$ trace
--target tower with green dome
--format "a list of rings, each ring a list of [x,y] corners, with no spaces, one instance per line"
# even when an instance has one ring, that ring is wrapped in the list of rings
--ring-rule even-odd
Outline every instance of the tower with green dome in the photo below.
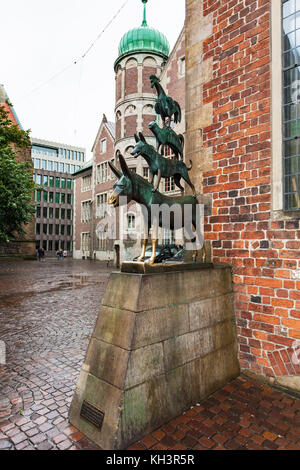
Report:
[[[140,132],[149,137],[149,143],[155,144],[155,140],[148,126],[150,122],[156,119],[154,108],[157,93],[151,88],[149,78],[152,73],[160,77],[164,65],[169,56],[169,43],[164,34],[149,26],[147,22],[147,6],[148,0],[142,0],[143,6],[143,16],[141,26],[130,30],[124,34],[119,43],[118,56],[114,64],[114,68],[116,75],[116,101],[115,105],[116,139],[115,151],[120,150],[127,160],[130,167],[134,167],[139,174],[143,176],[144,168],[144,163],[141,158],[135,159],[129,154],[134,145],[134,133]]]

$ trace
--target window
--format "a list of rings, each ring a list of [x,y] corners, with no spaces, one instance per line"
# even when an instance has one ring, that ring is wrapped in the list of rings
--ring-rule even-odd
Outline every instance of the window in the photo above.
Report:
[[[101,153],[105,153],[106,151],[106,139],[102,139],[104,140],[101,140]]]
[[[40,232],[40,223],[36,223],[36,234],[38,234],[39,236]]]
[[[61,225],[60,229],[61,227],[61,235],[64,235],[65,233],[65,226],[63,225]]]
[[[96,210],[96,217],[100,218],[104,217],[107,210],[107,193],[105,193],[97,195]]]
[[[43,200],[44,202],[48,202],[48,195],[47,191],[43,191]]]
[[[61,219],[65,219],[65,210],[63,207],[61,210]]]
[[[147,167],[143,167],[143,177],[146,179],[150,178],[149,177],[149,168]]]
[[[72,213],[71,209],[67,209],[67,219],[70,220],[72,219]]]
[[[135,173],[136,173],[136,167],[130,167],[129,169]]]
[[[67,187],[68,189],[72,189],[72,180],[71,179],[67,179]]]
[[[43,234],[47,235],[47,224],[43,224]]]
[[[59,235],[59,224],[55,224],[55,234],[58,235]]]
[[[70,236],[71,236],[71,228],[72,226],[71,225],[67,225],[67,235]]]
[[[47,161],[46,160],[42,160],[42,169],[46,170]]]
[[[49,186],[52,187],[54,186],[54,177],[53,176],[49,176]]]
[[[65,193],[61,193],[61,204],[65,204]]]
[[[41,190],[36,190],[36,195],[35,200],[38,202],[42,201],[41,200]]]
[[[53,244],[52,240],[49,240],[48,243],[48,250],[51,251],[52,251],[53,247]]]
[[[88,251],[90,248],[90,233],[81,233],[81,250],[84,251]]]
[[[75,165],[71,165],[71,173],[74,173],[75,171]]]
[[[58,170],[58,162],[54,162],[54,171],[57,172]]]
[[[47,167],[48,171],[52,171],[53,167],[53,162],[52,161],[48,161],[47,163]]]
[[[48,208],[47,207],[43,207],[43,218],[47,218],[48,214]]]
[[[70,173],[70,164],[65,164],[65,171],[66,173]]]
[[[179,68],[179,74],[182,76],[186,75],[185,74],[185,57],[184,57],[180,59]]]
[[[128,231],[133,231],[135,228],[135,215],[133,214],[128,214],[127,217],[127,225]]]
[[[48,177],[49,176],[45,175],[43,177],[43,184],[44,186],[48,186]]]
[[[61,188],[65,189],[66,185],[66,179],[65,178],[61,178]]]
[[[67,249],[66,247],[67,251],[71,251],[71,242],[69,241],[67,241],[66,245]]]
[[[55,218],[58,219],[60,218],[60,215],[59,208],[55,208]]]
[[[87,176],[82,177],[81,182],[81,191],[83,192],[87,191],[91,189],[91,175],[87,175]]]
[[[49,207],[49,218],[53,218],[53,208],[51,207]]]
[[[55,202],[59,204],[60,202],[60,193],[55,193]]]
[[[42,245],[44,250],[47,251],[47,240],[43,240],[43,241]]]
[[[56,177],[55,182],[55,184],[56,188],[60,188],[60,177]]]
[[[49,224],[48,228],[49,232],[49,235],[52,235],[53,233],[53,224]]]
[[[172,177],[167,177],[169,178],[165,178],[164,189],[165,193],[166,192],[174,191],[175,189],[175,185],[174,178]]]
[[[36,159],[38,158],[34,159],[34,168],[36,169],[40,169],[40,159]]]
[[[72,195],[71,194],[67,194],[67,204],[72,204]]]
[[[90,202],[92,201],[83,201],[81,207],[81,221],[83,222],[87,222],[90,220],[91,216],[91,206]]]
[[[41,214],[41,206],[37,206],[36,209],[36,217],[39,218],[40,218]]]
[[[42,179],[40,174],[37,174],[36,177],[36,182],[39,186],[41,183]]]
[[[59,170],[60,172],[64,172],[64,163],[60,163],[59,166]]]
[[[282,37],[283,35],[282,48],[283,57],[282,59],[283,75],[282,79],[283,83],[283,157],[284,163],[283,168],[284,180],[283,184],[284,202],[283,206],[285,210],[295,210],[300,209],[300,71],[299,67],[300,63],[300,1],[289,0],[282,3]]]
[[[53,203],[53,197],[54,193],[53,192],[49,192],[49,203]]]
[[[96,184],[100,184],[106,182],[108,179],[108,162],[105,162],[98,165],[97,164],[96,179]]]

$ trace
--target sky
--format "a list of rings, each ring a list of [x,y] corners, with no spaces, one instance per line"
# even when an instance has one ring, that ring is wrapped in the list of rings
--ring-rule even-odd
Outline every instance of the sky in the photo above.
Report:
[[[31,137],[83,147],[87,150],[87,159],[91,159],[91,149],[104,112],[110,121],[114,121],[115,78],[113,66],[118,54],[118,45],[121,38],[128,30],[141,25],[143,13],[142,0],[1,0],[1,17],[0,40],[1,47],[0,82],[4,87],[24,129],[31,129]],[[147,6],[147,24],[164,33],[167,37],[172,49],[183,26],[185,15],[185,0],[149,0]],[[118,15],[113,19],[120,8]]]

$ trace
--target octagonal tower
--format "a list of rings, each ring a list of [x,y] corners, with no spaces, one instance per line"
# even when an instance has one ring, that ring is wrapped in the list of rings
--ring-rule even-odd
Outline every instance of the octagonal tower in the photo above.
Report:
[[[154,109],[156,95],[155,89],[151,89],[149,77],[152,73],[160,77],[163,66],[169,56],[169,44],[167,38],[160,32],[148,26],[146,18],[146,5],[148,0],[142,0],[144,8],[142,25],[127,32],[122,38],[119,44],[118,57],[114,65],[116,84],[116,97],[115,110],[116,136],[115,151],[120,150],[127,160],[129,167],[134,168],[142,176],[146,176],[143,169],[147,166],[145,160],[140,157],[135,159],[129,155],[135,143],[134,133],[140,132],[149,137],[147,141],[155,146],[155,139],[148,127],[149,123],[157,118]]]

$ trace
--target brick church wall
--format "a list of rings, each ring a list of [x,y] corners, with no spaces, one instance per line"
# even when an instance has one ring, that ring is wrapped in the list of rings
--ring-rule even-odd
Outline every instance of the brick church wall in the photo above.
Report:
[[[187,0],[187,111],[188,153],[199,162],[200,169],[196,175],[203,192],[212,199],[212,213],[205,220],[205,238],[211,240],[213,261],[227,263],[233,266],[234,297],[239,343],[239,351],[241,367],[263,375],[275,377],[299,374],[300,368],[291,361],[294,342],[300,339],[300,242],[299,217],[274,214],[272,210],[272,188],[271,171],[272,159],[271,126],[271,47],[270,0],[198,1]],[[197,79],[195,74],[196,66],[198,71]]]

